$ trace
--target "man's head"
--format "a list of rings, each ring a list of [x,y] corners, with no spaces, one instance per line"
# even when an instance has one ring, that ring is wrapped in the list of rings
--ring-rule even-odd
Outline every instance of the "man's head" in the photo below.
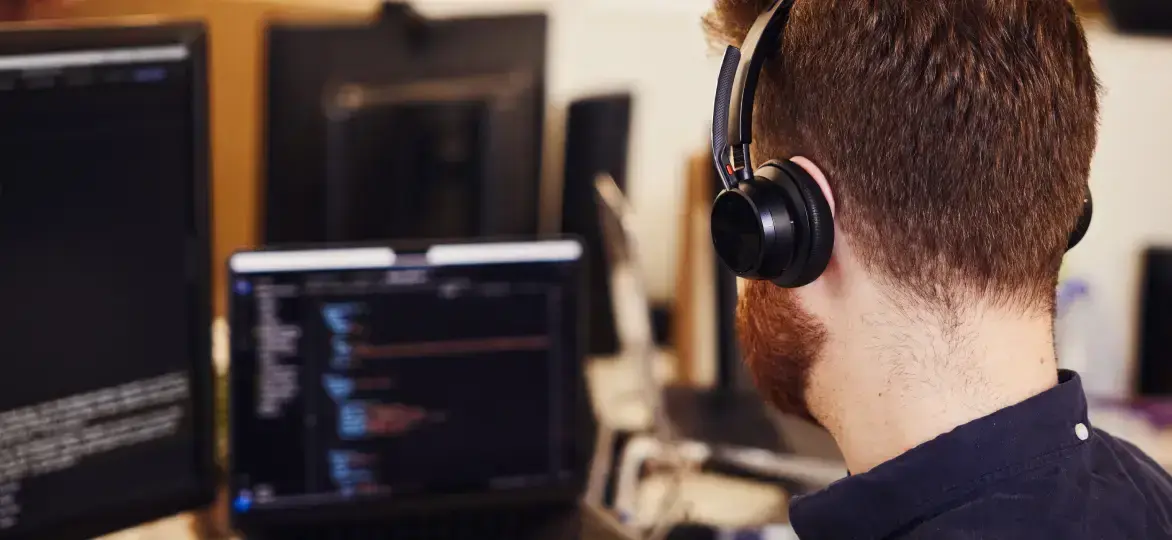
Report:
[[[823,306],[852,288],[851,281],[866,280],[883,293],[894,310],[929,314],[936,320],[959,319],[968,307],[977,305],[1035,316],[1051,315],[1057,275],[1069,236],[1080,214],[1096,138],[1097,87],[1083,31],[1068,0],[797,0],[786,28],[780,57],[766,65],[757,93],[754,155],[762,158],[809,157],[806,167],[819,179],[833,204],[838,243],[823,282],[793,292],[754,282],[741,300],[741,326],[746,355],[762,387],[775,403],[792,412],[807,414],[801,394],[810,367],[818,360],[821,347],[845,321],[825,321]],[[708,22],[714,34],[736,44],[771,0],[719,0]]]

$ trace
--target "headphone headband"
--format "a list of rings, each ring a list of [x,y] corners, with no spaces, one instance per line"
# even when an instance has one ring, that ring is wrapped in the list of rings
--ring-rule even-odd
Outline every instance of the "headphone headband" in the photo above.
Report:
[[[732,189],[740,182],[752,179],[750,148],[752,140],[753,111],[758,80],[765,61],[777,53],[781,43],[783,33],[795,0],[775,0],[772,6],[758,17],[746,36],[740,48],[728,45],[722,62],[714,109],[712,145],[715,163],[726,189]]]

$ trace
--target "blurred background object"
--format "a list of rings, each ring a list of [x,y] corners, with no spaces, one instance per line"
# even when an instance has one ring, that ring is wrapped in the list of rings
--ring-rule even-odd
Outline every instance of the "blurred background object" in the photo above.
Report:
[[[1143,255],[1141,300],[1140,339],[1138,351],[1138,394],[1145,396],[1172,396],[1172,319],[1172,250],[1165,248],[1150,248]]]
[[[1138,33],[1163,34],[1172,33],[1172,5],[1162,0],[1101,0],[1103,8],[1115,26],[1122,31]]]
[[[596,355],[612,355],[618,352],[619,346],[608,268],[602,255],[605,251],[595,193],[597,175],[604,175],[612,181],[616,190],[623,191],[627,180],[633,98],[628,92],[588,97],[571,103],[567,114],[564,153],[564,184],[562,190],[562,231],[583,238],[590,254],[588,276],[590,292],[588,321],[589,353]]]
[[[422,22],[401,4],[386,4],[372,25],[272,23],[267,33],[266,189],[260,212],[264,217],[262,243],[353,242],[394,239],[532,236],[539,232],[547,22],[541,15]]]

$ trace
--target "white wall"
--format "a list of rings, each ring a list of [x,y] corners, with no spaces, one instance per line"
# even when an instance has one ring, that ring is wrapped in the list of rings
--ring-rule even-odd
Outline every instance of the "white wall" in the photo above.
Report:
[[[642,259],[650,296],[658,300],[674,296],[681,208],[688,160],[695,152],[705,150],[719,60],[709,50],[699,22],[703,8],[689,10],[680,7],[657,9],[658,3],[638,10],[609,8],[615,0],[606,0],[602,6],[590,7],[592,2],[578,0],[579,5],[565,4],[555,21],[555,52],[552,76],[551,100],[562,105],[584,94],[616,88],[633,89],[635,99],[628,190],[635,216],[632,224],[643,252]]]
[[[1140,259],[1143,248],[1152,244],[1172,245],[1172,40],[1119,36],[1097,26],[1088,29],[1094,61],[1104,89],[1099,143],[1092,170],[1091,183],[1095,200],[1095,219],[1086,240],[1067,257],[1067,275],[1085,277],[1091,284],[1097,325],[1087,333],[1093,333],[1094,359],[1115,376],[1089,382],[1089,390],[1118,395],[1127,393],[1130,386],[1138,334]]]

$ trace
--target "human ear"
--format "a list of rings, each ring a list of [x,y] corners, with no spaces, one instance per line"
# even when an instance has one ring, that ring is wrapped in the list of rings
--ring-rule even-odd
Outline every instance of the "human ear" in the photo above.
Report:
[[[799,156],[790,159],[792,162],[802,167],[817,183],[829,205],[832,217],[836,217],[836,203],[833,195],[824,173],[816,164],[806,157]]]

